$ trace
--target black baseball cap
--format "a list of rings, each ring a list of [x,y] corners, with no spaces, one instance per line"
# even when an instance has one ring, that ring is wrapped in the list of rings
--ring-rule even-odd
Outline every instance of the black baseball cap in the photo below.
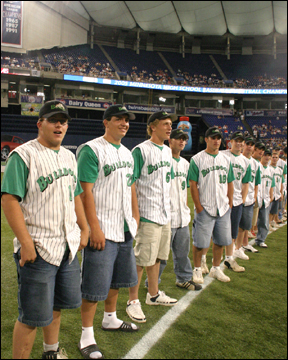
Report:
[[[218,127],[210,127],[205,133],[205,138],[212,137],[217,136],[215,135],[220,135],[222,139],[223,137],[222,132],[220,131]]]
[[[184,130],[179,129],[176,129],[172,130],[172,131],[170,135],[170,139],[178,139],[182,137],[185,137],[186,140],[188,140],[188,134],[183,131]]]
[[[68,110],[65,104],[64,105],[61,101],[55,100],[51,100],[53,101],[47,101],[40,109],[39,114],[39,118],[48,118],[56,114],[64,114],[71,122],[71,118],[68,113]]]
[[[120,104],[115,104],[117,105],[112,105],[108,108],[106,110],[104,113],[103,118],[103,120],[113,116],[121,115],[126,114],[129,116],[129,120],[135,120],[136,116],[131,112],[128,111],[126,107]]]
[[[264,153],[264,155],[272,155],[272,151],[270,149],[266,149]]]
[[[249,136],[245,137],[245,142],[246,144],[251,143],[255,144],[255,140],[252,136]]]
[[[256,142],[255,147],[256,148],[266,150],[266,147],[264,143],[262,142]]]
[[[148,120],[147,124],[149,125],[150,123],[155,121],[156,119],[160,120],[164,120],[165,119],[170,118],[172,122],[173,122],[178,119],[178,116],[175,114],[168,114],[167,112],[163,111],[158,111],[160,112],[156,112],[149,117]]]
[[[238,131],[237,131],[233,133],[231,137],[231,140],[235,140],[241,138],[243,141],[245,138],[245,137],[242,132]]]

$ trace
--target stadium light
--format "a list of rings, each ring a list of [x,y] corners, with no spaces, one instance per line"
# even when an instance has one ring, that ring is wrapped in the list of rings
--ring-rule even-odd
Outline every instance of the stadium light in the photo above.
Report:
[[[229,100],[229,105],[234,105],[235,103],[235,101],[233,100]]]
[[[162,97],[159,97],[159,100],[163,102],[166,102],[166,98]]]
[[[219,104],[220,103],[224,102],[222,100],[218,100]]]

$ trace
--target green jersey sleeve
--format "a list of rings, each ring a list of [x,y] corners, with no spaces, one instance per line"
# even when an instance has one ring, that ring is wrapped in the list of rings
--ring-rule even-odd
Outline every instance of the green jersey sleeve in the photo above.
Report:
[[[1,194],[6,193],[17,196],[21,199],[20,201],[25,197],[27,190],[26,186],[29,173],[29,170],[24,162],[20,156],[15,151],[9,158],[5,168],[5,170],[2,181],[1,188]]]
[[[76,197],[76,196],[81,194],[83,191],[83,190],[80,183],[79,178],[77,178],[77,182],[76,187],[74,193],[74,197]]]
[[[258,185],[261,184],[261,171],[259,166],[256,173],[255,184],[256,187]]]
[[[235,177],[234,176],[232,164],[230,162],[230,165],[228,175],[228,183],[230,183],[235,180]]]
[[[192,158],[190,162],[189,170],[188,172],[188,176],[189,180],[194,180],[192,181],[198,182],[199,178],[199,169]]]
[[[84,182],[91,183],[95,183],[98,177],[99,171],[98,167],[99,165],[98,159],[96,155],[92,149],[87,145],[86,145],[80,150],[77,161],[78,172],[78,176],[79,180]]]
[[[246,173],[243,178],[242,181],[242,183],[248,183],[252,181],[252,177],[251,166],[249,163],[249,166],[247,168]]]
[[[135,180],[139,179],[144,163],[144,162],[140,148],[135,148],[132,154],[134,161],[134,169],[133,174],[134,180]]]
[[[283,175],[286,175],[287,173],[287,166],[285,163],[283,171]]]

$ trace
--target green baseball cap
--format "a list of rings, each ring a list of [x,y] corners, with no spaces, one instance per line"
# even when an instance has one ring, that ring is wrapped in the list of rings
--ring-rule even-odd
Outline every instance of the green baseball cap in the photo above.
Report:
[[[221,137],[222,139],[223,137],[222,132],[220,131],[218,127],[212,127],[208,128],[208,129],[205,134],[205,138],[217,136],[217,135]]]

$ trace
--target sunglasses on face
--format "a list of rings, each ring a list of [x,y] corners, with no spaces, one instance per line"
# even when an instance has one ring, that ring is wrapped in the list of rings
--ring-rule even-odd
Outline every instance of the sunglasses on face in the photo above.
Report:
[[[60,122],[61,125],[66,125],[68,123],[68,119],[66,118],[59,118],[52,117],[48,118],[44,118],[50,123],[55,124],[59,122]]]

